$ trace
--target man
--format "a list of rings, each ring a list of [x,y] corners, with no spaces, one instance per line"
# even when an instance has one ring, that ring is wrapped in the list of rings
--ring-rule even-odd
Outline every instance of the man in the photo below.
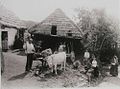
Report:
[[[65,45],[61,43],[59,46],[58,51],[58,52],[62,52],[65,51]]]
[[[84,72],[87,73],[91,66],[90,60],[87,60],[90,58],[90,54],[87,49],[84,54],[83,64],[86,71]]]
[[[30,71],[32,66],[33,60],[33,55],[35,51],[34,45],[32,43],[32,39],[31,38],[26,41],[27,42],[23,45],[23,49],[24,48],[27,55],[27,59],[25,71],[28,72]]]
[[[86,64],[86,63],[90,57],[90,54],[87,49],[84,54],[84,59],[83,62],[85,66]]]
[[[87,49],[84,54],[84,58],[87,59],[91,58],[90,57],[90,54]]]

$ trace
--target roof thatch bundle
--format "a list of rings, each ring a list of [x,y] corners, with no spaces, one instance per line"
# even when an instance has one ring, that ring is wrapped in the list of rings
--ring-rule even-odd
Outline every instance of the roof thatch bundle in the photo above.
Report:
[[[19,29],[20,28],[26,28],[26,27],[20,19],[12,12],[7,9],[3,6],[0,6],[0,23],[6,26],[10,27],[14,27]]]
[[[41,34],[48,35],[52,35],[51,32],[52,26],[56,26],[57,33],[56,36],[60,36],[61,38],[61,36],[65,37],[69,36],[67,35],[69,32],[72,33],[72,37],[82,37],[82,32],[72,20],[69,20],[71,19],[67,17],[61,9],[56,9],[55,11],[44,20],[40,23],[35,25],[29,29],[29,32],[35,34]]]

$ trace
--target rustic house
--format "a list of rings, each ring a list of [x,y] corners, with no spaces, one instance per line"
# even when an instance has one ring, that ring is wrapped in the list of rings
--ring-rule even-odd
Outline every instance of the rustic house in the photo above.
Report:
[[[0,7],[0,23],[1,37],[2,49],[8,51],[6,50],[14,47],[15,48],[21,48],[22,46],[22,40],[24,31],[26,28],[24,24],[22,24],[22,22],[17,16],[16,17],[14,13],[6,9],[5,7],[1,6]],[[16,42],[17,40],[21,40],[19,42],[21,43]],[[19,47],[18,45],[19,43]]]
[[[42,40],[43,42],[43,47],[42,47],[43,49],[51,47],[54,52],[60,43],[65,43],[67,50],[68,54],[69,53],[72,51],[78,52],[78,50],[80,51],[82,47],[81,46],[81,42],[80,42],[82,38],[83,33],[82,32],[80,28],[78,27],[77,26],[74,22],[67,17],[61,9],[56,9],[55,11],[44,20],[40,23],[35,25],[29,29],[29,31],[33,36],[34,34],[34,39],[37,40]]]

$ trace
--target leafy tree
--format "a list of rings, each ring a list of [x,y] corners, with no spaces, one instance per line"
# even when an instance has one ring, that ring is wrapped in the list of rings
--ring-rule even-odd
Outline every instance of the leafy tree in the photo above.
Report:
[[[116,45],[117,41],[118,37],[117,39],[118,34],[116,33],[119,28],[118,27],[114,21],[113,23],[113,20],[106,15],[105,10],[100,10],[94,9],[90,11],[91,10],[83,9],[78,9],[80,8],[74,10],[77,12],[77,16],[76,18],[78,21],[78,25],[84,33],[83,42],[85,48],[87,48],[98,57],[100,57],[100,59],[105,59],[104,61],[108,59],[108,60],[112,58],[111,57],[115,54],[115,48],[117,47]]]

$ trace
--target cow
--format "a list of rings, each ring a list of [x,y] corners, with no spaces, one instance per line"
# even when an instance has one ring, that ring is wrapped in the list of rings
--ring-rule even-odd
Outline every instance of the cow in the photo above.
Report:
[[[41,55],[44,57],[50,56],[52,53],[52,52],[51,48],[49,48],[44,50],[41,52]]]
[[[36,59],[39,59],[42,63],[42,67],[45,67],[46,65],[46,57],[51,55],[52,53],[52,52],[51,48],[50,48],[43,50],[40,54],[39,52],[39,57]]]
[[[47,57],[46,61],[47,61],[49,68],[51,68],[52,72],[55,71],[56,76],[57,74],[57,65],[59,65],[60,63],[61,67],[61,71],[64,65],[64,69],[65,71],[66,59],[66,52],[58,52],[57,54],[53,54]]]

